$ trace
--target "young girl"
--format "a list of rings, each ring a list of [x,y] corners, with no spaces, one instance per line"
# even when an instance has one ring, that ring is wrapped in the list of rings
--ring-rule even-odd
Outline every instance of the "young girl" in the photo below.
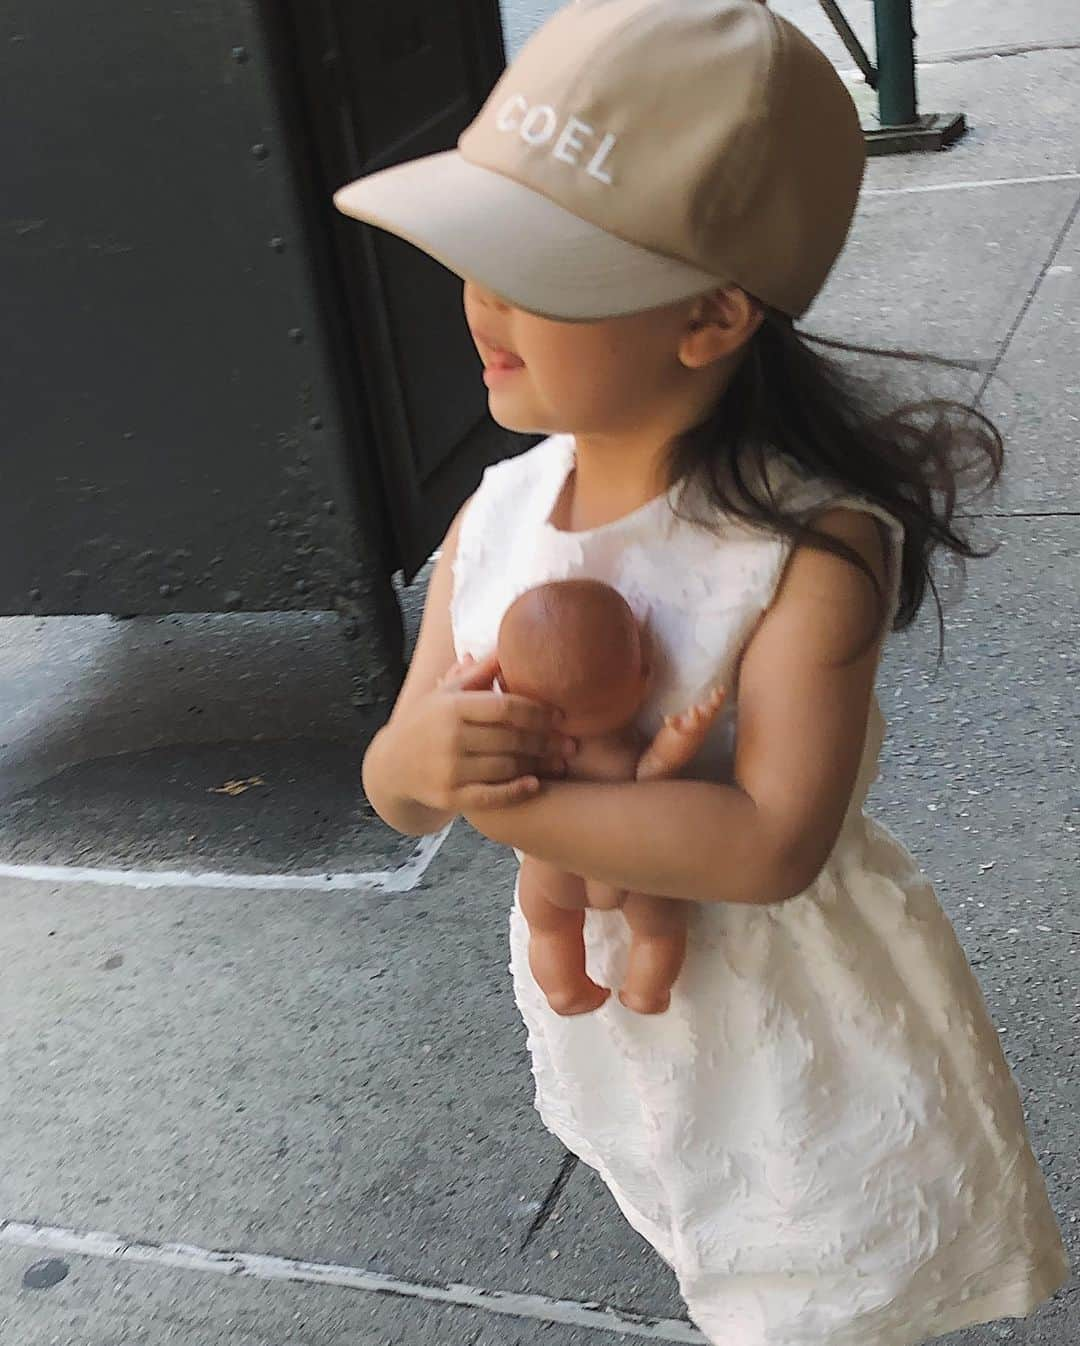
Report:
[[[799,32],[755,0],[582,0],[556,15],[510,68],[456,151],[395,168],[342,189],[338,207],[417,243],[465,278],[465,314],[484,364],[493,417],[512,430],[548,432],[540,446],[490,470],[449,531],[432,578],[415,656],[395,710],[364,759],[365,789],[381,816],[404,833],[429,833],[459,814],[492,839],[599,882],[687,902],[691,914],[688,955],[665,1015],[637,1016],[612,997],[594,1014],[556,1016],[530,976],[521,912],[511,916],[512,972],[534,1064],[538,1108],[549,1129],[601,1174],[627,1218],[674,1268],[693,1319],[716,1346],[904,1346],[994,1317],[1027,1315],[1069,1272],[1014,1084],[973,974],[928,882],[896,838],[862,812],[883,735],[873,684],[884,634],[911,623],[923,600],[934,550],[977,556],[953,520],[959,480],[972,467],[996,481],[1001,445],[989,424],[957,407],[874,416],[794,325],[821,287],[848,233],[865,161],[856,113],[832,66]],[[722,684],[730,707],[683,779],[615,785],[558,779],[574,750],[547,707],[493,690],[495,633],[510,602],[534,584],[578,575],[607,581],[647,614],[660,664],[640,727],[646,733]],[[602,985],[619,985],[628,941],[621,913],[590,910],[585,923],[590,974]]]

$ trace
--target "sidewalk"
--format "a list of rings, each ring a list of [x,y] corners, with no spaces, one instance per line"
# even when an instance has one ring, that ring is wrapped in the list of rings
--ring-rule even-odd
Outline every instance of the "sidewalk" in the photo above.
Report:
[[[671,1276],[622,1221],[600,1182],[569,1162],[532,1113],[527,1055],[505,972],[510,860],[461,826],[422,850],[388,832],[358,801],[357,734],[341,647],[327,618],[223,618],[133,622],[0,620],[0,892],[6,958],[0,985],[0,1346],[599,1346],[619,1340],[693,1341]],[[968,113],[973,133],[948,155],[874,161],[852,244],[813,317],[820,331],[980,360],[993,379],[987,403],[1009,436],[1008,481],[979,527],[999,547],[948,612],[947,667],[935,680],[933,612],[888,648],[878,689],[891,732],[870,808],[910,846],[935,882],[980,980],[1023,1094],[1032,1136],[1075,1264],[1080,1270],[1080,1073],[1077,1066],[1080,895],[1075,731],[1080,673],[1075,634],[1080,558],[1080,13],[1074,0],[1041,0],[1038,8],[977,0],[923,0],[922,106]],[[1080,1337],[1077,1279],[1033,1318],[954,1333],[953,1346],[1072,1346]],[[775,7],[821,30],[818,6],[791,0]],[[955,58],[1036,44],[1027,54]],[[414,625],[423,585],[406,595]],[[850,4],[859,27],[870,9]]]

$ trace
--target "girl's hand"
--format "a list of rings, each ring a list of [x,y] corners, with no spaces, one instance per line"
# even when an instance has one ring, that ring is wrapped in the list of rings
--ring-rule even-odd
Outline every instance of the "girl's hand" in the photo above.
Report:
[[[526,698],[494,692],[493,686],[499,668],[494,653],[480,661],[468,659],[451,667],[430,692],[416,700],[393,727],[398,765],[396,785],[401,792],[427,808],[459,814],[472,810],[504,807],[538,792],[542,776],[559,776],[566,771],[566,758],[577,746],[558,730],[559,711]]]

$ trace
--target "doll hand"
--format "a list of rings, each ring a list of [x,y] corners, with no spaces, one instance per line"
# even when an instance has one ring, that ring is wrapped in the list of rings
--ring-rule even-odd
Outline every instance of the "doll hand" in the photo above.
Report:
[[[726,696],[725,689],[715,686],[705,700],[694,705],[680,715],[666,717],[664,723],[666,727],[681,735],[695,736],[710,727],[723,705]]]
[[[723,688],[714,687],[704,701],[698,703],[679,715],[665,717],[664,724],[639,761],[636,776],[637,781],[669,778],[688,765],[701,747],[725,700],[726,694]]]

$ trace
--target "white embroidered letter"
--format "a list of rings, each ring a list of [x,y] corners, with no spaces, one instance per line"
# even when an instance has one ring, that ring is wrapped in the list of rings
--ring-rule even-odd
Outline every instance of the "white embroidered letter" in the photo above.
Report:
[[[519,129],[520,121],[514,119],[514,113],[520,111],[523,115],[528,109],[528,103],[523,95],[517,94],[508,99],[497,112],[495,124],[500,131],[514,131]]]
[[[578,132],[591,137],[594,133],[593,128],[576,117],[570,116],[553,150],[554,157],[567,164],[577,165],[579,152],[585,147],[585,141],[578,137]]]
[[[612,133],[606,134],[587,168],[588,174],[607,185],[611,185],[613,181],[612,177],[604,171],[604,165],[611,153],[617,141],[616,135]]]
[[[537,105],[530,109],[521,124],[519,130],[521,137],[527,144],[535,146],[544,144],[550,140],[554,134],[558,119],[553,107],[546,105]]]

